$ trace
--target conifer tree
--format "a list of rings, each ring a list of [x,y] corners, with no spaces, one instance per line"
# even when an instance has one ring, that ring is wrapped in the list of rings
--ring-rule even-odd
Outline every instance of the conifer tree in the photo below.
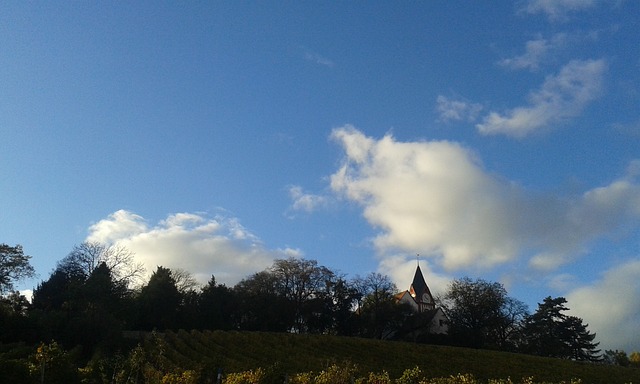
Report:
[[[554,298],[546,297],[543,302],[538,304],[537,312],[527,318],[524,329],[525,345],[523,351],[534,354],[544,356],[577,360],[596,361],[601,360],[600,352],[597,348],[599,343],[593,342],[596,335],[589,332],[585,323],[578,317],[565,315],[563,312],[569,309],[565,305],[568,301],[563,297]]]

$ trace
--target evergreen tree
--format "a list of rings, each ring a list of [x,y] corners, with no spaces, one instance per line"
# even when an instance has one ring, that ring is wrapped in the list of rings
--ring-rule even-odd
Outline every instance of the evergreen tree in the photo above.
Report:
[[[139,314],[139,327],[143,330],[154,330],[175,329],[178,324],[178,315],[182,299],[175,280],[170,269],[159,266],[150,278],[146,286],[143,286],[137,299]]]
[[[233,291],[224,284],[217,284],[214,276],[212,276],[207,285],[202,288],[197,300],[198,313],[200,322],[199,327],[202,329],[207,329],[211,330],[216,329],[228,330],[233,328],[233,317],[235,306]]]
[[[553,298],[547,297],[543,302],[538,304],[537,312],[527,318],[524,330],[525,344],[523,351],[534,354],[544,356],[579,360],[600,361],[600,350],[596,349],[599,343],[594,342],[595,334],[591,334],[587,329],[587,325],[582,323],[582,319],[572,316],[567,316],[563,312],[569,309],[564,305],[568,302],[564,297]]]
[[[567,341],[572,355],[570,358],[575,360],[592,361],[599,361],[602,359],[600,355],[601,351],[596,347],[600,344],[594,341],[596,335],[595,333],[591,333],[587,330],[588,324],[583,324],[582,319],[574,316],[568,316],[565,321],[565,325],[567,332]]]

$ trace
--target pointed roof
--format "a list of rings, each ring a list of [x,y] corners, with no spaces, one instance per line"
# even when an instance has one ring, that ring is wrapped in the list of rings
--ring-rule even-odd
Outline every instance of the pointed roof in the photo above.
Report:
[[[429,296],[432,297],[431,293],[427,285],[422,273],[419,265],[418,265],[414,276],[413,281],[410,287],[410,294],[420,302],[424,293],[428,293]]]

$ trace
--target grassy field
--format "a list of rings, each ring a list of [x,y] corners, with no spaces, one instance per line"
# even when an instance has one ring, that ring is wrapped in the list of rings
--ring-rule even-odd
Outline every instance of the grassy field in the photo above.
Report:
[[[627,383],[640,383],[640,369],[606,365],[576,362],[501,352],[441,346],[322,335],[303,335],[276,333],[233,332],[213,331],[180,331],[159,334],[165,355],[175,366],[190,369],[205,366],[223,368],[225,372],[236,372],[259,368],[277,367],[280,371],[292,374],[313,371],[317,372],[333,364],[344,364],[348,362],[356,365],[360,373],[387,371],[392,378],[400,376],[405,369],[419,367],[430,377],[446,377],[460,373],[469,373],[482,380],[511,378],[515,381],[532,376],[536,382],[556,382],[580,379],[584,383],[604,384]]]

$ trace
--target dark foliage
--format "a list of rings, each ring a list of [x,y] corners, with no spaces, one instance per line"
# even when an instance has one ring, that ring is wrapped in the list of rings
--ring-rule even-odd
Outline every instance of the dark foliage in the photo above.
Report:
[[[538,304],[538,310],[526,319],[524,330],[525,345],[523,347],[523,352],[544,356],[577,360],[596,361],[601,360],[600,352],[597,348],[598,344],[594,342],[595,336],[587,330],[587,325],[583,324],[582,319],[564,314],[568,308],[564,305],[568,302],[562,297],[555,298],[547,297],[543,302]]]
[[[2,295],[13,290],[15,282],[25,278],[33,277],[35,272],[29,261],[32,257],[24,254],[22,246],[18,245],[12,247],[4,243],[0,243],[0,295]]]
[[[518,342],[521,323],[527,313],[527,308],[523,303],[508,296],[506,290],[502,284],[478,279],[474,281],[469,278],[463,278],[452,282],[448,290],[441,301],[450,321],[449,327],[451,336],[457,344],[477,348],[487,348],[507,350],[516,350]]]

